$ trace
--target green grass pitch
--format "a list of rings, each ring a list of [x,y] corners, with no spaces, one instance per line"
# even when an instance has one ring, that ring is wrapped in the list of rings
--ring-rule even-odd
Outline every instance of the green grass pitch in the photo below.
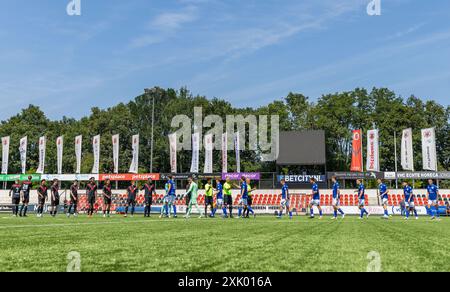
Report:
[[[305,217],[296,217],[292,220],[261,216],[254,219],[180,219],[160,219],[155,216],[147,220],[140,216],[125,218],[117,215],[110,218],[95,217],[90,219],[84,216],[68,219],[64,216],[37,218],[13,218],[3,213],[0,217],[0,271],[66,271],[68,252],[75,251],[81,254],[81,271],[176,271],[180,272],[195,271],[249,272],[268,271],[357,271],[365,272],[370,261],[367,254],[373,251],[380,255],[382,271],[450,271],[450,219],[445,218],[440,222],[433,222],[424,217],[406,222],[399,216],[386,221],[374,216],[362,222],[355,217],[348,217],[343,220],[333,221],[328,217],[311,220]]]

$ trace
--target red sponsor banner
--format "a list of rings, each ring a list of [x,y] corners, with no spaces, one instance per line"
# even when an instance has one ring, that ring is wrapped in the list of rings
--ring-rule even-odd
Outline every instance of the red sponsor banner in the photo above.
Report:
[[[352,154],[351,171],[354,172],[363,172],[363,165],[362,144],[363,146],[362,132],[361,130],[354,130],[353,133]]]
[[[104,181],[108,179],[112,181],[145,181],[149,179],[150,178],[153,180],[160,180],[160,174],[152,173],[154,174],[133,174],[129,173],[131,174],[101,174],[99,175],[99,179],[100,181]]]

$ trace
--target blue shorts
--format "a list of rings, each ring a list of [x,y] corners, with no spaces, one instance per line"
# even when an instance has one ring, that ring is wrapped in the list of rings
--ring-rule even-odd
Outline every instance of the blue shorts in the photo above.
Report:
[[[289,207],[290,207],[290,200],[286,199],[282,199],[280,203],[280,205],[282,208]]]

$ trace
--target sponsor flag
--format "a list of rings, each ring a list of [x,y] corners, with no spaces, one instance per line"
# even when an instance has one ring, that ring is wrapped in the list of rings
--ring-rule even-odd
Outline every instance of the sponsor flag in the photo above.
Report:
[[[40,174],[44,174],[45,170],[45,165],[46,147],[46,137],[44,136],[39,138],[39,143],[38,147],[39,155],[39,164],[36,173]]]
[[[176,133],[175,133],[168,135],[169,139],[170,149],[170,157],[171,173],[176,173],[177,171],[177,137]]]
[[[226,132],[222,134],[222,173],[227,173],[228,171],[228,162],[227,164],[228,158],[227,156],[228,152],[228,136]]]
[[[138,170],[139,164],[139,135],[134,135],[132,138],[132,161],[130,166],[129,173],[133,173],[136,174],[140,171]]]
[[[426,170],[437,171],[437,160],[436,145],[436,141],[435,128],[431,128],[427,129],[423,129],[422,132],[422,147],[423,165],[423,169]]]
[[[363,163],[362,142],[362,131],[360,130],[354,130],[353,133],[352,154],[351,171],[354,172],[362,172],[363,170]]]
[[[82,136],[80,135],[75,138],[75,146],[76,164],[76,174],[80,174],[81,172],[81,168],[82,150]]]
[[[209,135],[205,135],[205,142],[204,140],[205,148],[205,158],[204,173],[209,174],[213,173],[213,134],[207,134]]]
[[[92,171],[93,174],[97,174],[99,173],[100,155],[100,135],[98,135],[93,138],[93,155],[94,159]]]
[[[407,170],[414,171],[414,165],[413,150],[412,129],[405,129],[402,134],[401,155],[401,163],[403,170]]]
[[[62,174],[63,160],[63,136],[59,136],[61,137],[58,137],[56,142],[57,146],[57,172],[58,174]]]
[[[9,161],[9,156],[10,142],[10,138],[9,136],[7,137],[3,137],[2,140],[2,168],[1,173],[3,174],[7,174],[8,173]]]
[[[26,169],[27,151],[27,137],[22,137],[24,138],[20,139],[20,144],[19,148],[21,167],[21,173],[24,174],[26,173]]]
[[[201,133],[197,132],[192,135],[192,159],[190,172],[193,173],[198,173],[199,171],[199,162],[200,134]]]
[[[114,169],[114,173],[117,174],[119,173],[119,148],[120,142],[119,140],[120,136],[118,135],[114,135],[112,136],[113,152],[113,159]]]
[[[241,172],[240,159],[240,141],[239,132],[236,132],[235,135],[234,141],[236,160],[236,172],[239,173]]]
[[[367,153],[366,170],[369,171],[376,171],[376,172],[380,171],[379,154],[379,131],[377,130],[369,130],[368,132],[367,145]]]

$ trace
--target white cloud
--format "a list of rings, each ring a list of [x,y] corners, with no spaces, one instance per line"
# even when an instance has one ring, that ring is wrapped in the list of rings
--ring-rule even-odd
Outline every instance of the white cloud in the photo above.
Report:
[[[137,37],[133,38],[130,42],[129,47],[133,49],[140,48],[163,42],[175,35],[177,31],[181,29],[185,24],[193,22],[198,19],[198,10],[196,6],[190,5],[177,12],[165,12],[155,17],[147,26],[147,32]]]
[[[178,29],[184,24],[191,22],[196,20],[198,16],[197,13],[197,8],[193,6],[188,6],[188,7],[178,12],[173,12],[163,13],[159,15],[151,21],[150,26],[151,29],[170,30],[170,31]]]

